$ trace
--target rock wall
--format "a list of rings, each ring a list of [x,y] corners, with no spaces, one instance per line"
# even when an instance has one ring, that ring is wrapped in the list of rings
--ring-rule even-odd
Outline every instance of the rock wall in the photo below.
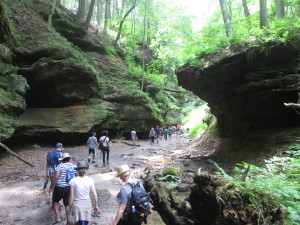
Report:
[[[121,49],[114,49],[109,43],[113,41],[92,26],[86,29],[82,23],[76,19],[75,15],[63,7],[57,7],[53,18],[53,27],[47,30],[47,19],[51,7],[41,1],[4,0],[0,2],[0,100],[0,141],[6,140],[12,136],[11,141],[16,140],[32,139],[36,141],[43,139],[58,139],[62,141],[66,139],[83,141],[88,137],[90,131],[98,131],[108,129],[111,134],[125,132],[122,134],[128,134],[134,127],[141,135],[149,132],[150,127],[163,122],[169,108],[159,109],[158,103],[165,105],[155,98],[155,92],[150,98],[150,92],[146,92],[150,84],[155,87],[154,83],[145,80],[145,92],[139,90],[139,78],[129,73],[128,67],[122,58],[124,54]]]
[[[198,68],[190,65],[185,65],[179,68],[176,73],[180,84],[186,89],[191,91],[202,99],[207,102],[212,112],[217,118],[220,135],[224,137],[238,136],[252,130],[256,130],[264,128],[283,127],[296,126],[300,124],[300,118],[293,109],[284,107],[283,103],[288,102],[298,102],[298,87],[300,66],[300,60],[298,47],[299,41],[277,44],[270,44],[264,46],[234,50],[230,49],[232,52],[225,57],[217,52],[202,58],[203,62]]]

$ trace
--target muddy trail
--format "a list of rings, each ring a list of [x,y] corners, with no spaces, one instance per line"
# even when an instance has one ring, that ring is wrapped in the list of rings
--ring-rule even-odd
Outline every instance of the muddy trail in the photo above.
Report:
[[[114,218],[118,208],[117,195],[122,184],[121,180],[116,177],[116,170],[119,165],[124,164],[128,164],[132,169],[132,178],[138,178],[148,170],[152,173],[160,173],[165,168],[170,167],[179,169],[181,174],[181,183],[192,183],[194,174],[200,166],[209,170],[211,165],[205,161],[199,162],[198,157],[201,153],[189,149],[190,138],[185,135],[173,135],[172,139],[166,140],[159,140],[159,144],[150,145],[149,140],[138,141],[139,147],[133,148],[120,142],[112,143],[110,158],[110,164],[106,166],[102,166],[102,160],[98,151],[96,157],[96,163],[90,163],[90,168],[87,174],[94,179],[98,195],[100,211],[100,216],[93,217],[93,221],[89,224],[107,225],[111,224]],[[10,156],[2,156],[0,163],[1,174],[0,177],[0,224],[10,225],[27,224],[35,225],[42,224],[51,224],[54,220],[54,214],[51,208],[51,196],[43,192],[42,188],[44,183],[45,167],[45,161],[47,153],[52,150],[52,147],[46,146],[33,145],[23,149],[19,149],[18,152],[23,158],[33,163],[36,166],[33,168]],[[83,160],[87,161],[87,147],[83,145],[70,147],[66,146],[64,152],[68,152],[72,157],[72,161],[75,165],[79,160]],[[156,225],[165,224],[161,219],[159,215],[154,211],[153,215],[149,216],[148,225]],[[57,224],[66,224],[66,220],[64,211],[64,207],[61,207],[61,216],[63,221]],[[183,198],[189,193],[176,193]]]

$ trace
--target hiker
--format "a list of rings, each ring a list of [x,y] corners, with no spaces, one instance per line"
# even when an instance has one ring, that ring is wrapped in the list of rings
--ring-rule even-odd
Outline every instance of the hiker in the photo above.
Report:
[[[161,141],[163,137],[163,133],[164,127],[161,127],[160,130],[160,139]]]
[[[150,140],[150,144],[153,145],[154,141],[155,133],[154,128],[151,128],[149,135]]]
[[[172,127],[170,126],[169,126],[168,130],[169,140],[171,138],[173,131]]]
[[[102,136],[100,137],[99,142],[99,148],[101,149],[103,156],[103,166],[108,165],[109,163],[109,156],[110,148],[109,139],[107,135],[108,135],[108,131],[107,130],[103,130],[101,133]],[[107,155],[106,164],[105,161],[105,155]]]
[[[70,213],[70,225],[80,224],[80,225],[84,224],[87,225],[91,220],[91,216],[93,208],[92,203],[90,197],[90,192],[92,193],[94,205],[94,213],[96,216],[99,211],[98,204],[97,195],[94,184],[94,180],[90,177],[86,176],[86,171],[90,166],[83,161],[79,161],[76,168],[78,176],[74,178],[70,181],[70,195],[69,199]]]
[[[70,186],[68,178],[69,175],[70,177],[69,171],[72,171],[72,176],[76,175],[75,174],[75,170],[76,166],[71,163],[70,162],[71,157],[68,153],[64,153],[62,157],[62,158],[59,159],[63,162],[55,168],[54,182],[50,185],[49,194],[53,189],[52,203],[52,207],[54,211],[55,215],[55,222],[53,223],[58,223],[61,221],[59,213],[60,209],[60,205],[59,202],[62,198],[63,199],[63,203],[65,207],[65,211],[67,220],[67,223],[69,223],[69,202]]]
[[[50,176],[50,178],[51,185],[53,184],[55,169],[61,162],[59,159],[62,158],[63,144],[61,143],[57,143],[56,146],[55,150],[52,151],[47,154],[46,174],[45,176],[46,183]],[[46,184],[45,182],[45,186],[47,186],[47,182]],[[46,187],[43,188],[46,189]]]
[[[135,130],[135,129],[134,127],[132,131],[131,132],[131,133],[132,146],[134,146],[132,148],[136,147],[135,142],[137,140],[138,140],[137,134]]]
[[[93,159],[92,163],[96,163],[95,162],[96,149],[98,148],[97,138],[96,137],[95,138],[96,134],[95,132],[91,132],[91,136],[88,138],[87,143],[88,149],[89,147],[88,154],[89,154],[88,157],[88,162],[90,162],[91,158],[91,154],[93,155]]]
[[[168,134],[168,128],[166,127],[164,127],[163,130],[164,139],[167,140]]]
[[[157,140],[157,144],[160,137],[161,131],[161,130],[157,125],[155,131],[155,132]]]
[[[127,166],[129,165],[123,165],[118,167],[117,175],[125,184],[122,186],[118,195],[119,205],[119,207],[112,225],[138,225],[142,224],[143,220],[141,221],[136,222],[135,218],[132,211],[136,211],[133,203],[134,203],[133,189],[138,183],[139,192],[145,192],[145,190],[142,184],[135,180],[130,179],[130,171],[131,169]],[[144,219],[146,219],[147,215],[152,213],[151,209],[150,204],[146,204],[146,208],[147,212],[143,212],[139,215],[138,216],[140,221],[141,216],[144,216]],[[150,203],[150,199],[149,197],[149,201]]]

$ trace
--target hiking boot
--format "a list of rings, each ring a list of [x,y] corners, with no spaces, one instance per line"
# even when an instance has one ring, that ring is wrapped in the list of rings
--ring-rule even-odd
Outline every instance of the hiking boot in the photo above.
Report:
[[[89,157],[88,162],[90,162],[90,158]]]

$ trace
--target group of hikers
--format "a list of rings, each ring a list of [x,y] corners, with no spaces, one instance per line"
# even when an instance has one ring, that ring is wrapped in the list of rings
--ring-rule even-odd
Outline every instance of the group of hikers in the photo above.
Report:
[[[163,139],[168,140],[168,138],[171,139],[173,133],[182,133],[182,129],[180,128],[179,124],[175,127],[176,126],[162,127],[156,126],[156,128],[151,128],[149,135],[150,140],[150,144],[153,144],[156,138],[156,140],[157,144],[158,142],[158,141]]]
[[[53,224],[61,222],[60,213],[60,201],[63,200],[67,221],[67,225],[86,225],[91,221],[92,211],[96,216],[99,212],[98,201],[94,180],[90,177],[86,176],[86,172],[90,166],[84,161],[79,161],[76,166],[69,162],[71,158],[70,153],[63,153],[64,148],[62,143],[57,143],[55,149],[47,154],[46,175],[46,182],[44,186],[45,192],[47,188],[47,183],[50,178],[50,184],[48,192],[52,197],[52,205],[55,215],[55,220]],[[124,183],[120,190],[118,197],[119,203],[119,207],[112,225],[139,225],[143,222],[146,222],[147,215],[151,213],[150,203],[151,199],[141,183],[130,178],[130,169],[128,165],[118,166],[117,175]],[[109,155],[110,147],[108,135],[108,131],[101,131],[101,136],[98,143],[96,135],[93,131],[87,141],[88,151],[88,162],[95,163],[95,157],[98,147],[102,150],[103,162],[104,165],[109,164]],[[137,136],[134,128],[131,133],[133,139],[137,141]],[[90,198],[91,193],[93,204]]]

